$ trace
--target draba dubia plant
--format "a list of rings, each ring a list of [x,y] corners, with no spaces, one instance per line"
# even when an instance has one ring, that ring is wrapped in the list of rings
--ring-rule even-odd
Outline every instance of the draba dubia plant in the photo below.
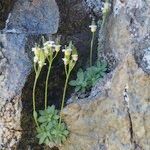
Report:
[[[48,83],[52,64],[57,55],[60,50],[61,46],[57,40],[56,44],[54,41],[46,41],[48,42],[44,42],[42,49],[38,46],[32,49],[34,52],[34,60],[35,76],[35,80],[33,90],[33,115],[37,128],[37,137],[39,140],[39,144],[45,144],[51,147],[57,146],[63,143],[66,139],[69,133],[66,126],[62,121],[62,118],[58,110],[56,110],[54,105],[50,106],[47,106],[47,99]],[[66,78],[64,89],[61,106],[61,112],[64,106],[65,97],[67,88],[67,86],[70,74],[75,65],[77,60],[78,60],[78,56],[77,51],[71,41],[70,44],[63,49],[64,55],[63,61],[64,63],[65,68]],[[45,109],[43,110],[39,110],[38,114],[36,110],[35,99],[35,90],[38,78],[42,69],[42,67],[45,65],[46,59],[48,63],[48,69],[45,86]]]

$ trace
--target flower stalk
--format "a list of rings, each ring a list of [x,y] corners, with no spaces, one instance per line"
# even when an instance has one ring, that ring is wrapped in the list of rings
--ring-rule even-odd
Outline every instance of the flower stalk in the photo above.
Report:
[[[92,66],[93,60],[92,62],[93,54],[93,47],[94,43],[95,33],[97,29],[97,26],[94,19],[92,20],[92,24],[89,26],[91,30],[92,34],[91,44],[90,53],[90,66]]]
[[[66,78],[64,87],[62,100],[61,104],[61,108],[60,112],[63,110],[64,106],[65,99],[66,95],[67,87],[69,79],[71,72],[75,66],[76,62],[77,62],[78,58],[77,50],[76,49],[72,43],[73,42],[70,42],[68,47],[65,47],[67,48],[63,50],[64,54],[64,58],[63,58],[65,70]],[[62,115],[60,114],[59,123],[60,126],[62,119]]]
[[[34,65],[35,75],[36,73],[33,87],[33,91],[32,93],[33,97],[32,102],[33,100],[33,115],[35,122],[37,126],[38,127],[39,127],[37,119],[36,105],[35,92],[38,79],[39,76],[42,68],[45,64],[45,56],[43,51],[37,46],[31,50],[33,51],[35,56],[34,57]]]
[[[47,57],[47,59],[49,63],[49,65],[46,79],[45,86],[45,110],[47,109],[48,99],[48,86],[50,73],[52,65],[52,64],[58,53],[60,51],[61,45],[57,44],[55,45],[53,41],[49,41],[45,43],[44,44],[44,50]]]

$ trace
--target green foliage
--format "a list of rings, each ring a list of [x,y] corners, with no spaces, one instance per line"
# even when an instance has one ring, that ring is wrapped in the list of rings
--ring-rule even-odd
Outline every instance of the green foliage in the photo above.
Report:
[[[39,140],[39,144],[45,144],[51,147],[57,146],[63,143],[66,139],[69,133],[65,125],[62,121],[62,117],[55,108],[55,106],[47,106],[48,85],[51,68],[53,61],[56,57],[61,47],[58,43],[54,44],[56,42],[52,41],[48,41],[44,43],[43,42],[43,47],[41,48],[37,46],[31,49],[34,53],[34,60],[35,78],[33,90],[33,115],[37,128],[37,137]],[[65,82],[62,100],[61,104],[61,108],[61,112],[64,106],[65,97],[68,83],[70,74],[76,63],[78,59],[78,56],[77,51],[71,41],[68,46],[63,49],[64,54],[64,58],[63,58],[66,76],[66,80]],[[45,108],[44,110],[40,110],[38,115],[36,109],[36,102],[35,93],[37,81],[41,71],[44,65],[46,65],[46,60],[48,60],[48,66],[49,64],[45,85]]]
[[[86,69],[86,71],[81,70],[83,69],[79,69],[79,71],[78,71],[76,80],[73,80],[69,82],[70,85],[75,87],[75,92],[82,91],[80,92],[84,92],[89,89],[96,84],[96,82],[106,74],[107,68],[107,64],[106,62],[100,63],[102,62],[97,62],[96,65],[93,66]]]
[[[37,127],[37,137],[39,140],[39,144],[45,144],[51,147],[53,147],[62,144],[66,139],[69,133],[69,132],[66,127],[64,123],[59,123],[59,118],[60,118],[57,110],[56,110],[54,105],[50,106],[48,106],[47,109],[43,110],[40,110],[39,113],[40,117],[39,115],[38,121],[39,127]]]

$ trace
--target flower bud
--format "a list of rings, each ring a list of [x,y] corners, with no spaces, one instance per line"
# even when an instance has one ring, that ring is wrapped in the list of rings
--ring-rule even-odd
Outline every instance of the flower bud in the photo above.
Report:
[[[109,2],[105,2],[104,5],[104,7],[102,9],[102,13],[105,14],[109,12],[111,5]]]
[[[44,50],[45,55],[47,56],[49,53],[49,51],[46,47]]]
[[[61,45],[55,45],[54,48],[55,46],[55,51],[58,52],[60,51]]]
[[[77,54],[73,54],[72,57],[73,60],[76,61],[78,60],[78,55]]]
[[[61,50],[65,53],[65,56],[70,56],[71,54],[72,49],[68,48],[66,49]]]
[[[44,43],[44,46],[53,47],[55,42],[53,41],[48,41]]]
[[[64,63],[64,65],[68,65],[69,62],[68,59],[64,58],[62,59]]]
[[[41,61],[38,61],[38,64],[41,69],[44,65],[46,65],[46,63]]]
[[[32,47],[32,51],[33,51],[35,56],[37,56],[39,52],[39,48],[38,47],[34,47],[33,49]]]
[[[38,57],[36,55],[34,58],[34,63],[37,63],[38,61]]]

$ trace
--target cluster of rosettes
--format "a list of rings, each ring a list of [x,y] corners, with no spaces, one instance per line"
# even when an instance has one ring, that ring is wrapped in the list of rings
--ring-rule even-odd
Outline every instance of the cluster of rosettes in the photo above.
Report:
[[[45,65],[47,64],[45,62],[47,58],[49,62],[50,61],[53,59],[54,55],[54,53],[56,54],[60,51],[61,45],[57,44],[56,45],[54,41],[48,41],[44,43],[42,48],[38,47],[40,46],[34,46],[36,47],[32,48],[32,50],[34,53],[34,62],[36,65],[37,63],[40,68],[41,68]]]
[[[77,59],[78,61],[78,56],[76,48],[73,46],[72,41],[71,43],[70,41],[69,46],[65,47],[66,48],[61,51],[64,52],[64,56],[63,61],[65,66],[67,66],[67,65],[76,63]]]

